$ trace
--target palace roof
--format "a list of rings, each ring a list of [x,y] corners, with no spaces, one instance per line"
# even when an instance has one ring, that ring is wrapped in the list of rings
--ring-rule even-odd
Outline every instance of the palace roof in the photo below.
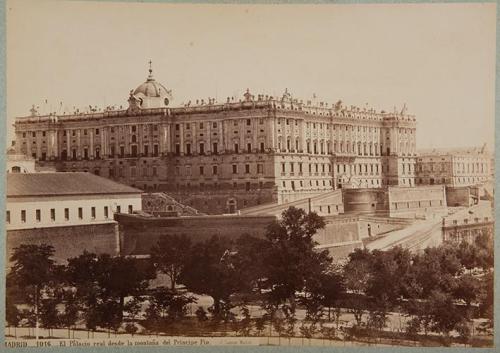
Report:
[[[89,195],[135,194],[140,194],[142,191],[90,173],[76,172],[52,172],[50,173],[11,173],[7,174],[7,184],[6,191],[7,197],[47,196]]]

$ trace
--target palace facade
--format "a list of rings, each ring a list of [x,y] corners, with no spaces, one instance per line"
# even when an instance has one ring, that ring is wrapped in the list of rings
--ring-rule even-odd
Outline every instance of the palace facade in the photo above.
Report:
[[[34,107],[30,116],[16,118],[15,122],[16,152],[35,158],[39,166],[52,166],[58,171],[87,171],[144,190],[165,191],[180,201],[205,213],[232,213],[239,209],[269,202],[284,203],[341,188],[379,188],[389,186],[415,186],[416,141],[416,117],[406,114],[406,108],[399,112],[388,112],[346,105],[340,101],[334,104],[297,100],[286,90],[282,96],[254,95],[248,90],[241,99],[229,98],[223,104],[211,99],[192,102],[171,108],[172,92],[155,80],[151,68],[147,80],[130,93],[128,110],[108,109],[83,113],[40,115]]]

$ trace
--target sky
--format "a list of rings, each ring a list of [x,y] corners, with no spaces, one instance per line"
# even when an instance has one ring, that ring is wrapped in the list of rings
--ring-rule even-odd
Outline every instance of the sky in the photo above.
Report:
[[[494,3],[457,4],[254,5],[126,3],[81,1],[9,0],[7,4],[7,106],[9,140],[13,138],[11,126],[16,116],[27,116],[33,103],[43,111],[69,111],[90,106],[127,105],[129,91],[145,81],[151,59],[154,77],[174,93],[173,106],[214,96],[222,103],[229,96],[241,96],[248,87],[251,92],[280,96],[286,88],[298,99],[309,100],[314,94],[322,101],[333,103],[341,99],[345,104],[390,111],[407,106],[409,112],[417,117],[417,148],[488,145],[491,150],[494,145],[495,71],[495,33],[496,9]]]

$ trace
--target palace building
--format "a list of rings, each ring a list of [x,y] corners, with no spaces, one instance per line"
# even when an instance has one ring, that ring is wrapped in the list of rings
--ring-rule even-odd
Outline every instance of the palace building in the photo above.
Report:
[[[241,99],[229,98],[223,103],[210,99],[192,102],[172,108],[172,92],[154,79],[151,68],[147,80],[129,93],[128,109],[94,109],[86,113],[77,111],[70,114],[41,114],[33,107],[30,116],[15,118],[16,152],[34,158],[41,167],[54,167],[57,171],[90,172],[147,191],[164,191],[181,202],[206,213],[233,213],[239,209],[271,202],[283,203],[313,196],[340,188],[379,188],[391,186],[415,186],[416,141],[416,118],[406,113],[406,107],[401,111],[388,112],[345,105],[341,100],[332,105],[324,102],[298,100],[287,90],[279,97],[251,93],[248,89]]]
[[[418,151],[416,178],[417,185],[432,185],[439,184],[456,187],[465,186],[477,185],[493,179],[491,167],[492,155],[487,151],[486,146],[479,147],[438,149],[437,148]]]

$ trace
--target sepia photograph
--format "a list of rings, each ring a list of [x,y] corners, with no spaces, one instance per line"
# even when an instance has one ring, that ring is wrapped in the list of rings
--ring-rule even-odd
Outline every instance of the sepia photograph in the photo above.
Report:
[[[465,347],[494,348],[494,247],[496,2],[451,3],[263,4],[7,0],[5,6],[6,106],[4,160],[5,205],[4,218],[5,347],[90,348],[196,346],[283,347]]]

